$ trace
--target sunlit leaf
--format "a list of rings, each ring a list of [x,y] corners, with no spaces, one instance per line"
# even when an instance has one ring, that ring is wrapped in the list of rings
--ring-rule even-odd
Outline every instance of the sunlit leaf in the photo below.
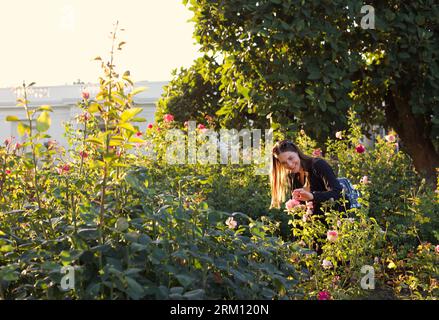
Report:
[[[125,110],[121,115],[121,120],[124,122],[128,121],[134,117],[138,114],[144,109],[141,108],[130,108],[132,109]]]
[[[16,116],[7,116],[6,119],[6,121],[14,122],[16,121],[20,121],[20,119]]]
[[[146,90],[146,87],[141,87],[137,88],[130,92],[130,95],[133,96],[142,92]]]
[[[95,102],[96,103],[91,103],[88,109],[88,112],[91,114],[95,113],[99,111],[100,111],[100,106],[99,104]]]
[[[103,145],[103,141],[101,139],[95,138],[87,138],[86,141],[91,143],[99,145]]]
[[[137,132],[138,130],[135,129],[134,126],[129,123],[123,123],[118,126],[121,128],[123,128],[129,131],[133,132]]]
[[[46,111],[53,112],[53,110],[51,106],[49,105],[43,105],[41,106],[36,110],[41,111]]]
[[[51,123],[51,119],[49,114],[47,111],[43,111],[38,117],[36,123],[36,128],[39,132],[43,132],[47,131],[50,127]]]

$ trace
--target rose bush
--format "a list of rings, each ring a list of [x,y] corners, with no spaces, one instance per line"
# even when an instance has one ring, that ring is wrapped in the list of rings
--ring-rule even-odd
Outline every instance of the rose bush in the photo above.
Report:
[[[83,112],[65,127],[69,145],[66,151],[45,133],[50,125],[50,106],[29,110],[26,97],[19,101],[28,114],[28,122],[19,122],[20,133],[28,137],[23,145],[13,138],[5,140],[0,150],[0,299],[345,299],[366,298],[438,299],[438,188],[434,191],[418,178],[407,155],[396,149],[396,136],[378,137],[374,147],[364,147],[355,113],[350,113],[351,125],[350,130],[336,132],[325,146],[319,146],[301,130],[295,133],[277,132],[277,136],[293,138],[306,153],[325,158],[332,163],[338,174],[352,180],[361,192],[361,208],[337,213],[329,202],[323,206],[324,215],[314,215],[312,202],[302,203],[287,199],[284,210],[268,210],[270,199],[268,176],[255,175],[256,165],[195,163],[174,165],[169,163],[166,150],[172,142],[165,138],[174,128],[186,133],[190,122],[176,121],[172,113],[161,114],[142,131],[138,114],[141,110],[134,107],[133,98],[142,88],[134,88],[128,72],[116,73],[111,56],[108,63],[99,58],[103,71],[99,91],[95,97],[84,91],[77,105]],[[203,114],[203,123],[196,123],[197,141],[201,143],[220,120]],[[375,269],[376,291],[361,288],[362,266],[371,266]],[[75,273],[74,290],[64,290],[61,286],[65,266],[72,266]],[[8,121],[20,121],[10,116]]]

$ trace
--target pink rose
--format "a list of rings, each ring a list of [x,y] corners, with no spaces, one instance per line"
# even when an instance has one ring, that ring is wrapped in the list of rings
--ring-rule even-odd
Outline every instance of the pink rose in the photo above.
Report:
[[[327,291],[322,291],[318,293],[317,299],[320,300],[330,300],[331,298],[331,296],[329,292]]]
[[[206,128],[205,125],[201,124],[200,124],[196,127],[201,130],[201,129],[205,129]]]
[[[337,139],[342,139],[342,133],[343,132],[339,131],[338,132],[337,131],[335,135]]]
[[[371,182],[368,180],[368,176],[363,176],[360,181],[360,183],[365,184],[367,184]]]
[[[137,132],[136,135],[137,137],[142,136],[143,133],[141,132]]]
[[[436,253],[439,253],[439,245],[436,245],[435,249]]]
[[[151,123],[149,123],[147,127],[148,129],[152,129],[153,128],[153,124]]]
[[[15,146],[15,150],[17,150],[21,148],[22,146],[22,144],[18,143],[16,143]]]
[[[331,242],[335,242],[338,238],[338,232],[334,230],[331,230],[327,232],[327,239]]]
[[[87,152],[83,151],[80,151],[79,154],[81,158],[87,158],[88,156]]]
[[[237,226],[237,221],[235,221],[233,217],[229,217],[226,221],[225,224],[231,229],[235,229]]]
[[[322,265],[324,269],[331,269],[333,266],[332,262],[328,260],[324,259],[322,262]]]
[[[82,97],[84,100],[88,100],[90,96],[90,93],[88,91],[84,90],[82,93]]]
[[[6,146],[8,146],[12,141],[12,137],[10,137],[4,140],[5,147]]]
[[[12,174],[11,173],[11,171],[9,170],[5,170],[5,173],[8,175]]]
[[[385,138],[386,141],[392,143],[396,141],[396,137],[394,135],[390,134],[391,135],[386,135]]]
[[[315,149],[312,154],[314,157],[320,157],[322,156],[322,152],[320,148],[316,149]]]
[[[300,205],[300,201],[294,199],[290,199],[290,200],[285,203],[287,204],[285,204],[287,209],[290,210],[291,210],[295,207],[299,205]]]
[[[306,214],[302,217],[302,221],[305,222],[306,222],[310,220],[313,213],[309,208],[306,212]]]
[[[184,123],[184,127],[187,128],[188,126],[188,121],[185,121]]]
[[[336,275],[336,277],[335,275],[332,281],[333,284],[336,285],[340,282],[340,276]]]
[[[86,113],[81,114],[79,118],[81,122],[82,121],[86,121],[90,120],[91,116],[88,112],[84,112]]]
[[[355,149],[356,149],[356,152],[360,154],[364,153],[365,152],[365,148],[362,144],[358,144]]]
[[[164,121],[168,123],[173,121],[174,120],[174,116],[170,114],[165,114],[163,120],[164,118]]]
[[[66,173],[70,171],[70,166],[68,164],[64,164],[66,165],[63,165],[57,168],[58,175],[59,173],[60,175]]]

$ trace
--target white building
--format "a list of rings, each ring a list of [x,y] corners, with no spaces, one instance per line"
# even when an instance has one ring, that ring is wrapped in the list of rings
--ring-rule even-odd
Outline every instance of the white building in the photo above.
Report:
[[[70,85],[41,87],[35,86],[29,88],[28,95],[28,99],[30,108],[38,107],[42,105],[50,105],[54,111],[51,114],[51,126],[47,133],[62,145],[67,147],[67,140],[63,135],[65,130],[64,129],[63,123],[72,119],[81,112],[81,108],[77,107],[77,102],[82,99],[81,94],[85,88],[90,94],[91,99],[98,93],[98,85],[88,84],[76,84]],[[17,98],[23,96],[19,88],[0,88],[0,144],[8,137],[14,137],[18,140],[20,140],[17,130],[17,122],[6,122],[6,116],[16,116],[20,119],[26,119],[26,114],[23,106],[17,106]],[[136,95],[134,99],[134,103],[136,107],[142,107],[143,111],[137,116],[148,119],[146,123],[138,123],[139,127],[144,131],[148,123],[154,122],[154,116],[157,102],[164,90],[162,89],[168,82],[154,82],[142,81],[135,83],[135,88],[140,87],[146,87],[146,90]]]

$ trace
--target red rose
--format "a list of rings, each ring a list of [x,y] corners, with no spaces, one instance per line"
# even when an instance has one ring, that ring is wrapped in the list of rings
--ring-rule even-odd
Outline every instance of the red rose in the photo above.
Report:
[[[358,144],[355,149],[356,149],[356,152],[361,154],[365,152],[365,148],[362,144]]]
[[[329,292],[327,291],[322,291],[318,293],[318,300],[330,300],[331,298],[331,296]]]
[[[174,116],[170,114],[165,114],[163,119],[164,119],[165,122],[172,122],[174,120]]]

